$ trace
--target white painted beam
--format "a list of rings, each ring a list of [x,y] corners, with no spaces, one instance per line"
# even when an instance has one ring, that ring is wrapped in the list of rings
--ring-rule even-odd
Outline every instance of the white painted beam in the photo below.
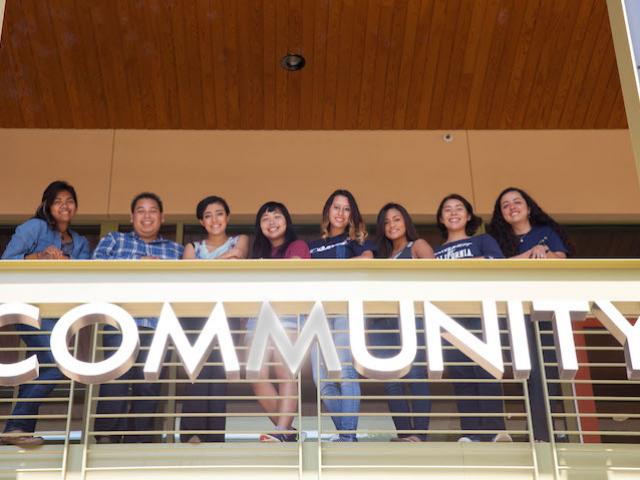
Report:
[[[6,0],[0,0],[0,46],[1,44],[1,39],[3,27],[4,13],[6,5]]]
[[[621,85],[622,89],[627,119],[635,158],[637,175],[640,183],[640,83],[638,77],[638,59],[635,59],[627,7],[625,0],[607,0],[607,4]]]

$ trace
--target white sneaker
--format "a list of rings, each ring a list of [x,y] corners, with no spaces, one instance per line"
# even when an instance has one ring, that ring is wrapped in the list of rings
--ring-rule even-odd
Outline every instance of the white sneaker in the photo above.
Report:
[[[494,442],[511,442],[513,441],[511,436],[507,433],[505,431],[494,436],[495,437],[491,440]]]
[[[459,443],[473,443],[474,441],[473,439],[469,437],[463,436],[464,437],[460,437],[457,441]]]

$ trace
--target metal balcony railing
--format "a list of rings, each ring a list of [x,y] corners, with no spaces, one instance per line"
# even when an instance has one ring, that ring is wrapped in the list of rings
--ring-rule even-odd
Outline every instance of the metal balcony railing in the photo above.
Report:
[[[640,262],[634,261],[288,261],[92,262],[0,262],[0,304],[25,303],[40,308],[40,318],[58,318],[77,305],[102,302],[120,305],[134,317],[157,316],[164,302],[171,305],[193,343],[215,303],[223,301],[242,374],[238,379],[226,379],[217,343],[197,379],[190,381],[175,347],[170,341],[159,380],[145,380],[141,372],[154,330],[140,329],[141,354],[126,378],[110,380],[110,389],[46,373],[57,371],[55,362],[40,363],[40,378],[29,382],[33,396],[26,399],[18,387],[0,386],[0,423],[24,426],[35,420],[35,435],[44,438],[43,446],[24,448],[10,444],[25,432],[5,432],[0,450],[0,478],[14,478],[127,476],[137,471],[195,476],[204,472],[278,472],[280,476],[331,475],[356,469],[376,477],[399,471],[408,476],[460,472],[472,479],[506,474],[511,478],[537,478],[544,473],[560,478],[572,473],[640,475],[640,392],[637,382],[628,380],[624,348],[589,311],[586,321],[572,322],[578,368],[575,378],[561,378],[551,322],[533,322],[530,357],[543,382],[538,386],[514,376],[506,301],[521,301],[528,316],[534,300],[610,300],[632,324],[640,313]],[[314,302],[322,301],[344,372],[354,365],[344,340],[350,331],[333,320],[348,318],[348,301],[364,301],[367,349],[383,361],[399,352],[398,301],[410,299],[415,303],[418,352],[407,376],[382,380],[359,375],[335,380],[318,373],[314,382],[311,363],[323,364],[319,350],[310,352],[298,375],[287,378],[277,354],[265,363],[269,374],[258,380],[244,377],[248,349],[247,319],[257,316],[262,302],[269,301],[281,317],[295,316],[299,335]],[[499,381],[487,374],[457,348],[443,340],[445,369],[442,378],[429,377],[424,322],[433,321],[422,311],[421,302],[430,301],[479,338],[484,334],[479,320],[481,301],[496,301],[505,374]],[[69,343],[70,353],[84,361],[99,362],[118,349],[117,331],[100,324],[83,327]],[[0,329],[0,368],[40,351],[46,353],[51,330],[19,331],[10,326]],[[40,403],[37,413],[16,413],[16,406]],[[25,336],[40,337],[44,346],[34,348],[24,345]],[[288,435],[285,442],[259,442],[266,435]],[[290,426],[284,429],[275,426],[282,417],[294,417]],[[266,393],[255,384],[274,386],[273,394]],[[352,406],[338,412],[334,405],[341,402]]]

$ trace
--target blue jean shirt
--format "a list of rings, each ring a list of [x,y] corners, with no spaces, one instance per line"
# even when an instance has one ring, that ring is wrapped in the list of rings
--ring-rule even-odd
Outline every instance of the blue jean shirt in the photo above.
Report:
[[[60,232],[51,228],[44,220],[37,218],[31,218],[17,227],[15,232],[12,237],[3,254],[1,259],[24,259],[25,256],[43,251],[52,244],[58,249],[62,249],[62,241]],[[90,249],[87,239],[70,229],[69,232],[73,241],[73,247],[71,255],[71,259],[90,259]]]

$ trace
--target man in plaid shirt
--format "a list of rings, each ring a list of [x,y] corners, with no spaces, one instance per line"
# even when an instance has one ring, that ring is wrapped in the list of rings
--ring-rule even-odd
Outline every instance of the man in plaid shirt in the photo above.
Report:
[[[181,259],[183,252],[183,246],[158,235],[164,219],[162,201],[156,194],[145,192],[136,196],[131,203],[131,222],[134,230],[127,233],[111,232],[101,239],[93,254],[93,259],[124,259],[128,260],[149,259]],[[130,418],[96,418],[95,431],[153,431],[154,419],[144,415],[156,413],[157,400],[105,400],[98,402],[96,414],[130,414]],[[160,395],[160,384],[142,382],[130,385],[124,382],[104,384],[100,386],[100,397],[125,397],[130,395],[139,397]],[[148,434],[112,435],[98,436],[98,443],[129,443],[153,441],[153,436]],[[142,348],[150,346],[153,331],[157,325],[157,318],[135,318],[140,332],[140,343]],[[116,351],[121,343],[121,336],[114,327],[106,326],[103,336],[103,346]],[[141,367],[133,367],[117,380],[142,380],[143,376]],[[136,363],[145,363],[147,353],[146,349],[140,351]]]

